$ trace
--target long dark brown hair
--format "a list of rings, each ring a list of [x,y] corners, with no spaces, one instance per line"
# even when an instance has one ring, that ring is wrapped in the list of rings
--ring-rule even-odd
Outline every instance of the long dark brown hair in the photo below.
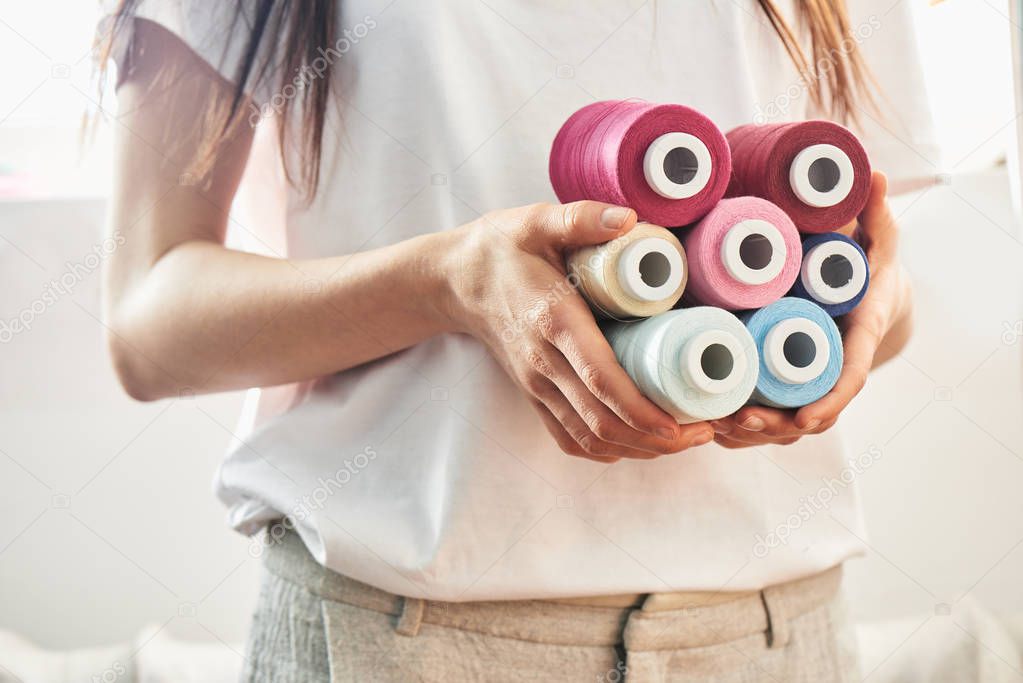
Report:
[[[338,0],[240,0],[235,3],[234,22],[245,22],[248,35],[243,57],[233,80],[235,90],[228,107],[211,104],[204,119],[203,142],[190,172],[203,178],[220,148],[235,126],[244,125],[251,110],[251,92],[266,84],[278,92],[323,55],[321,51],[335,44]],[[773,0],[757,0],[796,67],[812,101],[830,117],[845,122],[857,119],[855,101],[861,98],[872,104],[869,73],[862,60],[850,24],[844,0],[797,0],[798,13],[796,29],[781,14]],[[284,167],[289,182],[311,200],[315,195],[319,181],[323,134],[330,97],[332,64],[318,77],[310,80],[275,109],[282,157],[287,160],[286,145],[296,144],[300,161],[298,169]],[[139,0],[121,0],[106,35],[101,37],[97,52],[101,85],[115,40],[129,40],[124,77],[131,69],[131,56],[134,52],[132,23]],[[812,53],[808,56],[801,46],[799,35],[808,35]]]
[[[290,184],[302,190],[309,200],[314,196],[319,182],[321,151],[327,109],[330,98],[330,62],[326,63],[322,77],[301,79],[302,87],[295,87],[299,77],[328,49],[336,43],[336,23],[337,0],[255,0],[251,2],[236,1],[233,16],[234,25],[225,34],[233,36],[241,21],[248,36],[241,60],[233,77],[234,91],[230,104],[210,103],[202,120],[203,140],[188,172],[198,178],[205,177],[222,145],[237,125],[249,125],[253,108],[251,93],[261,86],[269,85],[278,93],[287,85],[294,94],[274,109],[282,158],[288,159],[284,149],[289,143],[298,145],[300,163],[296,169],[285,164],[285,173]],[[142,46],[136,44],[132,25],[139,0],[121,0],[105,34],[100,36],[96,51],[98,82],[102,90],[112,50],[119,40],[128,40],[121,81],[132,71],[132,58]]]

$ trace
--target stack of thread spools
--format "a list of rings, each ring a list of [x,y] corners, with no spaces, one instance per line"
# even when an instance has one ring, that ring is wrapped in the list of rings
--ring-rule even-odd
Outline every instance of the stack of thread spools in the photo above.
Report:
[[[578,250],[567,257],[569,274],[602,323],[602,329],[622,366],[645,395],[682,423],[722,418],[750,402],[781,408],[796,408],[817,400],[833,388],[842,368],[842,339],[833,318],[851,311],[862,299],[870,282],[866,258],[856,241],[834,231],[854,220],[870,194],[870,164],[862,145],[848,129],[827,121],[741,126],[724,135],[709,118],[686,106],[626,100],[598,102],[580,109],[565,122],[553,142],[549,175],[560,201],[595,200],[634,208],[642,223],[613,242]]]

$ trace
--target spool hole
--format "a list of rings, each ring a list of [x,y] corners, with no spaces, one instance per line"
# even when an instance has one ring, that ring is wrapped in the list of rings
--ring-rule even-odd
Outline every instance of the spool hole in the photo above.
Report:
[[[735,361],[730,350],[725,346],[719,343],[712,343],[703,350],[700,361],[702,370],[707,377],[713,380],[722,380],[730,376],[734,367]]]
[[[668,179],[677,184],[682,185],[689,183],[696,175],[699,169],[699,162],[694,152],[687,147],[675,147],[665,155],[663,163],[663,170]]]
[[[657,252],[649,252],[640,259],[638,267],[640,276],[644,283],[651,287],[660,287],[666,283],[671,274],[671,265],[668,259],[664,254]]]
[[[744,265],[753,270],[761,270],[766,267],[771,263],[773,256],[773,248],[770,241],[765,235],[757,233],[753,233],[742,239],[739,248],[739,256]]]
[[[785,340],[783,344],[783,353],[786,361],[795,368],[803,368],[809,366],[815,359],[817,354],[816,345],[812,338],[807,334],[803,332],[792,332]]]
[[[821,265],[820,272],[822,280],[830,287],[835,288],[841,288],[850,282],[853,277],[853,265],[846,256],[839,254],[833,254],[826,257]]]
[[[841,178],[841,172],[838,165],[833,159],[822,157],[813,161],[810,165],[808,171],[808,179],[812,187],[819,192],[829,192],[835,189]]]

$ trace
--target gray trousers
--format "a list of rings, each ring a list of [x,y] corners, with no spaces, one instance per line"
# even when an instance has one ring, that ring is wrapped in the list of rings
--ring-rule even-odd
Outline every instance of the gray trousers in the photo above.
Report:
[[[455,603],[409,599],[381,591],[321,567],[308,553],[297,534],[291,533],[268,547],[265,557],[266,570],[249,640],[243,681],[286,683],[330,681],[597,681],[616,682],[679,681],[724,682],[776,681],[780,683],[858,681],[854,637],[840,599],[841,568],[757,592],[704,594],[666,593],[643,595],[627,606],[549,600]]]

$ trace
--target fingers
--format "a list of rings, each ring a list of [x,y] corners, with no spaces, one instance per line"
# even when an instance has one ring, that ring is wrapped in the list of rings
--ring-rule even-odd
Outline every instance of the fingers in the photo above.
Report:
[[[739,442],[748,445],[768,444],[787,445],[793,443],[803,436],[822,433],[833,426],[837,418],[820,419],[815,425],[802,425],[798,419],[799,413],[788,410],[781,410],[758,406],[747,406],[732,416],[713,421],[711,424],[715,431],[715,440],[721,443],[722,439]]]
[[[802,432],[798,429],[793,421],[794,412],[786,410],[780,410],[758,406],[748,406],[739,410],[734,417],[736,429],[730,433],[733,437],[744,434],[757,434],[763,437],[772,438],[780,438],[802,436]]]
[[[893,255],[897,247],[898,234],[895,220],[891,212],[887,199],[887,177],[878,170],[872,174],[871,188],[867,203],[858,218],[858,227],[856,237],[861,244],[868,252],[868,256],[879,257],[888,257]]]
[[[844,356],[842,372],[837,382],[830,392],[816,402],[802,408],[796,413],[795,424],[808,432],[820,425],[836,419],[849,403],[864,387],[873,363],[874,356],[882,334],[868,318],[862,322],[852,319],[843,338]]]
[[[537,253],[561,252],[568,248],[605,243],[614,239],[635,226],[637,220],[636,213],[631,209],[593,201],[580,201],[562,205],[538,204],[528,210],[520,232],[520,244],[524,249]]]
[[[679,426],[675,419],[644,396],[619,364],[613,352],[588,311],[581,305],[577,307],[565,305],[560,307],[550,319],[541,322],[541,335],[561,352],[587,390],[627,425],[638,431],[672,441],[684,438],[694,443],[707,442],[713,437],[713,431],[707,423]]]
[[[645,460],[657,457],[662,454],[637,449],[629,446],[609,442],[596,435],[579,415],[565,397],[552,386],[551,391],[543,392],[542,402],[571,440],[571,444],[559,442],[561,449],[568,454],[594,458],[624,458]]]
[[[734,440],[726,435],[716,434],[714,439],[717,444],[725,448],[732,449],[748,448],[756,446],[755,444]]]
[[[789,445],[798,441],[800,437],[792,437],[784,439],[771,440],[759,439],[743,440],[727,435],[717,434],[714,441],[721,446],[730,449],[755,448],[759,446],[772,445]]]
[[[693,445],[694,437],[703,434],[710,435],[705,428],[697,426],[676,427],[670,435],[654,435],[637,429],[626,423],[588,389],[561,353],[551,345],[550,350],[554,356],[552,380],[594,434],[603,440],[658,454],[677,453]]]
[[[554,415],[541,401],[536,400],[531,401],[549,432],[564,453],[606,464],[612,464],[618,461],[620,457],[610,456],[598,456],[587,453],[571,436]]]
[[[887,189],[888,183],[886,175],[879,171],[873,171],[871,178],[871,186],[867,201],[859,216],[859,221],[865,230],[871,230],[884,229],[891,220],[890,210],[887,201]]]

